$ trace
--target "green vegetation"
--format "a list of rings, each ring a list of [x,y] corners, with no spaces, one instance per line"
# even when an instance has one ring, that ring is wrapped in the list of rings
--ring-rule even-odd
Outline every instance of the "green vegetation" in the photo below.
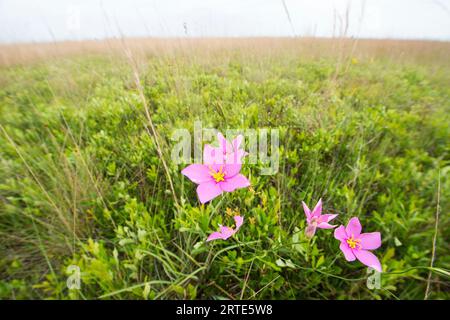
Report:
[[[450,168],[450,68],[444,62],[400,63],[386,58],[354,59],[337,69],[335,58],[308,59],[288,54],[261,55],[230,52],[216,57],[192,59],[187,56],[148,56],[137,61],[141,84],[175,191],[174,198],[146,116],[130,62],[119,57],[97,55],[57,59],[23,66],[1,67],[0,76],[0,299],[50,298],[65,299],[242,299],[423,299],[429,282],[429,298],[449,299],[450,259],[449,230]],[[260,176],[260,165],[244,165],[242,172],[251,180],[252,188],[228,193],[206,205],[199,205],[193,184],[179,172],[185,167],[171,163],[170,155],[174,142],[170,139],[174,129],[187,127],[192,133],[195,120],[202,120],[204,127],[219,129],[278,128],[280,132],[280,168],[276,175]],[[318,230],[311,242],[304,237],[305,218],[301,205],[302,199],[312,207],[322,196],[325,213],[340,213],[333,223],[346,224],[350,217],[359,216],[365,232],[381,231],[383,244],[375,253],[383,264],[380,289],[369,290],[366,285],[366,267],[357,261],[350,263],[344,259],[332,230]],[[233,225],[226,208],[242,213],[247,220],[233,239],[204,243],[207,236],[218,224]],[[81,290],[67,290],[68,265],[78,265],[81,270]],[[434,266],[430,268],[439,198],[441,208],[436,241]]]

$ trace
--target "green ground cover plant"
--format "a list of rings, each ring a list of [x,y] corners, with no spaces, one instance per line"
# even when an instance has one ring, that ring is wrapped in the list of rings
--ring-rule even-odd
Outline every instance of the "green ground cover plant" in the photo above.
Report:
[[[70,57],[0,68],[0,299],[412,299],[446,299],[450,299],[450,222],[448,214],[450,155],[450,68],[444,61],[410,62],[401,63],[384,57],[367,59],[350,57],[339,69],[334,57],[305,58],[291,54],[264,54],[229,51],[225,54],[194,58],[188,55],[147,55],[132,62],[121,56],[96,54]],[[242,172],[251,181],[251,187],[224,194],[205,205],[199,204],[193,184],[180,173],[184,166],[171,162],[172,134],[176,128],[185,128],[192,132],[195,120],[202,120],[203,126],[219,130],[277,128],[280,134],[280,166],[275,175],[259,175],[263,163],[243,165]],[[382,232],[382,246],[375,252],[383,265],[380,288],[368,289],[366,268],[358,262],[349,263],[344,258],[332,230],[322,230],[309,240],[304,233],[306,223],[301,201],[312,205],[323,198],[323,213],[338,214],[334,223],[346,225],[350,217],[359,217],[365,229]],[[234,214],[242,214],[246,220],[236,235],[226,241],[204,241],[220,224],[232,225]],[[81,269],[81,289],[69,290],[66,284],[71,264]]]

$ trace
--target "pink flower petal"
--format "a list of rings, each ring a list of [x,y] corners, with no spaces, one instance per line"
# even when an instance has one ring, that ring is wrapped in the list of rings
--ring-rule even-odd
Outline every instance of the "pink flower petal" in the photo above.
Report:
[[[246,177],[241,174],[238,174],[225,181],[218,184],[223,191],[231,192],[235,190],[235,189],[242,188],[250,186],[250,182],[249,181]]]
[[[207,165],[207,166],[210,171],[214,171],[218,172],[218,171],[222,170],[223,173],[225,165],[226,164],[215,163],[213,164],[211,164]]]
[[[317,226],[313,224],[308,224],[308,225],[305,230],[305,233],[306,237],[311,238],[313,237],[316,231]]]
[[[345,242],[341,242],[340,247],[341,250],[344,254],[346,260],[349,261],[353,261],[356,259],[355,254],[354,254],[356,250],[352,250]]]
[[[322,207],[322,201],[323,200],[319,199],[318,203],[317,203],[312,212],[311,216],[314,217],[319,217],[321,215]]]
[[[309,208],[302,200],[302,204],[305,215],[308,221],[309,221],[309,220],[311,217],[311,213]]]
[[[239,135],[232,141],[233,149],[235,152],[239,149],[244,137],[241,135]]]
[[[210,165],[213,164],[224,164],[225,161],[224,156],[220,149],[221,148],[216,148],[211,146],[207,144],[207,145],[204,146],[203,156],[203,160],[204,164]]]
[[[320,221],[323,222],[329,222],[334,219],[334,218],[338,216],[338,214],[324,214],[320,216]]]
[[[358,218],[356,217],[352,217],[354,218],[351,218],[347,225],[346,230],[347,235],[351,237],[353,235],[354,237],[358,237],[360,235],[362,228]]]
[[[206,241],[209,241],[219,239],[226,240],[235,234],[239,230],[243,223],[243,217],[239,216],[235,216],[234,219],[235,220],[236,228],[234,229],[230,227],[224,226],[220,226],[220,232],[214,232],[208,237]]]
[[[220,229],[222,231],[220,231],[222,235],[222,239],[226,240],[227,239],[233,235],[235,234],[235,230],[232,229],[232,228],[225,226],[221,226]]]
[[[363,233],[359,235],[359,240],[360,238],[361,242],[362,249],[371,250],[378,249],[381,245],[381,236],[380,232],[374,232],[370,233]]]
[[[243,217],[239,216],[234,216],[235,223],[236,225],[235,232],[237,232],[239,230],[243,223]]]
[[[334,236],[337,240],[344,241],[348,238],[345,228],[343,225],[342,225],[335,229]]]
[[[217,136],[219,143],[219,147],[213,147],[209,145],[205,145],[203,155],[205,164],[210,164],[214,163],[219,164],[242,164],[242,158],[248,154],[244,150],[239,148],[243,140],[243,136],[241,134],[235,138],[232,143],[229,143],[224,136],[219,132]]]
[[[225,163],[228,164],[242,164],[242,158],[246,155],[245,151],[241,150],[237,150],[236,152],[233,152],[226,154],[225,159]]]
[[[331,229],[336,227],[336,225],[332,225],[326,222],[321,222],[323,223],[319,223],[317,226],[318,228],[325,229]]]
[[[221,149],[223,154],[225,154],[233,151],[232,146],[220,132],[219,132],[217,136],[219,141],[220,149]]]
[[[225,178],[228,179],[233,177],[239,173],[241,169],[242,165],[240,164],[225,164],[223,168],[223,172],[225,172]]]
[[[380,262],[376,256],[372,253],[370,251],[364,250],[353,250],[353,252],[357,259],[362,263],[368,266],[373,268],[379,272],[382,272],[382,268]]]
[[[325,215],[320,215],[319,220],[318,218],[319,223],[317,227],[319,228],[326,229],[331,229],[336,227],[336,225],[332,225],[328,223],[330,221],[335,218],[338,214],[323,214]]]
[[[192,164],[182,170],[181,173],[187,177],[192,181],[197,184],[199,184],[213,180],[212,179],[208,167],[202,164]]]
[[[211,200],[218,196],[222,193],[222,189],[219,186],[215,181],[208,181],[210,182],[201,183],[197,188],[197,192],[199,199],[202,204]]]
[[[223,239],[223,237],[222,233],[218,232],[214,232],[208,236],[208,237],[206,241],[208,241],[206,242],[218,239]]]

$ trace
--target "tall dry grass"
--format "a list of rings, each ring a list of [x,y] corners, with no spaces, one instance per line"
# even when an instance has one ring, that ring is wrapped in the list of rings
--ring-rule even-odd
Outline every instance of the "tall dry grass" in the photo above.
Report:
[[[8,66],[33,63],[49,59],[98,54],[123,55],[125,45],[134,56],[182,56],[203,61],[208,57],[228,56],[230,53],[235,54],[244,53],[250,57],[255,54],[260,55],[294,54],[304,58],[333,58],[341,60],[350,57],[360,59],[388,59],[400,62],[423,63],[431,63],[449,64],[450,42],[397,40],[377,40],[342,38],[302,38],[173,38],[169,39],[159,38],[140,38],[110,39],[99,41],[73,41],[46,43],[0,45],[0,66]]]

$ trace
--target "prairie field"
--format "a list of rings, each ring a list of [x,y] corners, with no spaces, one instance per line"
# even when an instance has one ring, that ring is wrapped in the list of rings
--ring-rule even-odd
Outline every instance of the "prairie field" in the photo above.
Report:
[[[450,65],[450,42],[300,38],[125,39],[96,41],[0,45],[0,299],[450,299]],[[263,162],[250,163],[245,160],[241,170],[252,186],[224,194],[203,205],[197,200],[196,185],[180,172],[189,164],[174,163],[171,156],[174,146],[173,131],[184,128],[193,134],[195,120],[222,133],[229,129],[276,129],[279,133],[279,169],[272,175],[262,175]],[[302,201],[312,208],[320,198],[323,202],[323,214],[338,214],[332,224],[345,226],[351,217],[358,217],[365,232],[381,232],[382,246],[373,251],[383,267],[377,287],[370,286],[368,269],[359,261],[347,262],[331,229],[317,229],[313,238],[305,235],[306,222]],[[204,241],[220,224],[231,226],[235,213],[245,217],[239,232],[226,240]],[[80,286],[74,290],[67,285],[75,270],[80,270]]]

